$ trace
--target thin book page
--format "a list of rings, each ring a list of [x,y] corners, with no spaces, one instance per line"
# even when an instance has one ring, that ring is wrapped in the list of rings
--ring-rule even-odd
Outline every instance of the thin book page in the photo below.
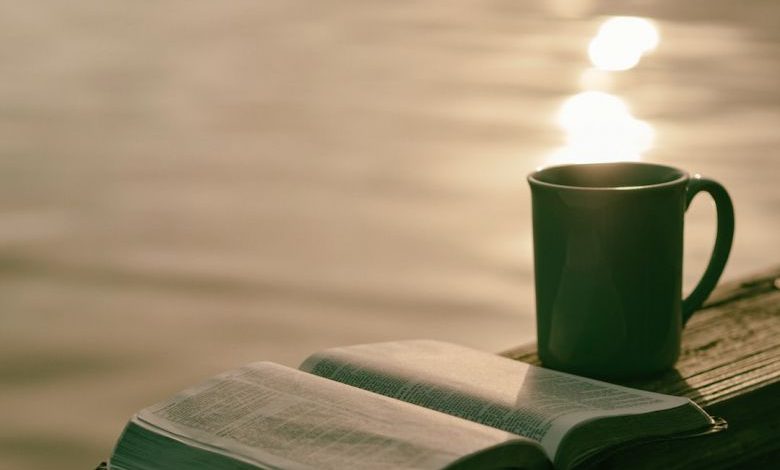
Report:
[[[216,449],[227,455],[271,467],[300,469],[360,467],[378,469],[410,468],[429,469],[442,468],[466,455],[517,439],[514,435],[437,412],[417,407],[272,363],[257,363],[224,374],[183,392],[171,399],[143,410],[136,420],[181,438],[207,444],[210,450]]]
[[[537,440],[552,461],[565,434],[576,425],[599,417],[636,414],[673,408],[691,403],[689,399],[641,391],[537,367],[457,345],[427,340],[417,340],[362,345],[331,349],[313,355],[300,366],[302,370],[384,394],[388,396],[462,417]]]

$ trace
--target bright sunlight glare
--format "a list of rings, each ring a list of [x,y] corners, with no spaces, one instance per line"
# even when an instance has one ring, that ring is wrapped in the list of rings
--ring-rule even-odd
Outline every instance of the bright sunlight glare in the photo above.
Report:
[[[597,34],[591,41],[588,48],[588,54],[593,65],[598,69],[612,71],[621,71],[631,69],[638,64],[643,55],[655,49],[660,41],[660,37],[656,26],[649,20],[637,17],[614,17],[605,21],[601,26]]]
[[[625,101],[616,96],[598,91],[586,91],[568,98],[562,105],[557,117],[558,123],[566,132],[567,145],[547,158],[547,164],[574,163],[588,163],[639,160],[642,153],[651,147],[654,137],[654,130],[649,124],[634,117]]]

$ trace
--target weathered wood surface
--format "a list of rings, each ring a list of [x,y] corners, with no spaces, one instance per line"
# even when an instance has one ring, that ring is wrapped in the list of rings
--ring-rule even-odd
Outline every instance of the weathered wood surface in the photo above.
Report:
[[[620,383],[636,388],[689,397],[711,413],[728,421],[728,429],[721,433],[683,440],[647,443],[616,454],[600,463],[600,468],[640,469],[739,468],[779,468],[780,456],[780,265],[748,279],[720,285],[702,309],[694,315],[685,329],[681,356],[675,368],[660,376]],[[539,365],[535,344],[529,344],[501,353],[506,356]],[[104,463],[95,470],[106,469]]]
[[[726,419],[729,424],[728,430],[719,434],[686,440],[650,443],[616,455],[603,463],[604,468],[777,468],[780,464],[780,265],[750,278],[722,285],[713,294],[703,308],[692,317],[684,331],[681,356],[675,368],[657,377],[620,382],[631,387],[689,397],[712,414]],[[506,351],[503,355],[530,363],[539,363],[534,343]]]

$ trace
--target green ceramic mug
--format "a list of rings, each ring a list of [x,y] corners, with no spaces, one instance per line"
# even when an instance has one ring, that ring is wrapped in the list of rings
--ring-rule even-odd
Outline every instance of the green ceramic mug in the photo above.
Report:
[[[532,198],[538,353],[544,366],[593,377],[614,378],[648,375],[672,367],[678,357],[682,330],[686,322],[714,288],[724,268],[730,251],[734,228],[733,206],[727,191],[717,182],[697,175],[693,177],[676,168],[653,163],[620,163],[567,165],[546,168],[528,175]],[[715,201],[717,209],[717,235],[711,258],[702,279],[687,298],[682,299],[682,274],[684,213],[694,196],[701,191],[709,193]]]

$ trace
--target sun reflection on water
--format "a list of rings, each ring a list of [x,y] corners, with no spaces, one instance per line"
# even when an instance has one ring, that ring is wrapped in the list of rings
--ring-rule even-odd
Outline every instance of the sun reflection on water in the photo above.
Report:
[[[660,41],[660,36],[654,24],[647,19],[635,17],[613,17],[603,22],[594,38],[590,41],[587,52],[594,67],[585,70],[580,79],[580,85],[584,90],[564,100],[557,113],[557,124],[565,131],[566,145],[545,158],[545,165],[569,163],[588,163],[639,160],[643,152],[651,148],[655,134],[653,127],[646,122],[635,117],[625,99],[607,92],[613,83],[612,72],[628,70],[636,66],[644,55],[657,47]]]
[[[586,91],[568,98],[561,107],[557,117],[558,123],[566,132],[567,145],[562,149],[549,157],[548,163],[553,164],[569,162],[603,162],[639,160],[642,153],[651,147],[654,136],[654,130],[649,124],[634,117],[625,101],[616,96],[598,91]]]
[[[614,17],[605,21],[601,26],[597,34],[590,42],[588,49],[588,55],[593,65],[598,69],[612,71],[623,71],[636,67],[643,55],[655,49],[660,39],[658,31],[654,24],[647,19],[636,17]]]

